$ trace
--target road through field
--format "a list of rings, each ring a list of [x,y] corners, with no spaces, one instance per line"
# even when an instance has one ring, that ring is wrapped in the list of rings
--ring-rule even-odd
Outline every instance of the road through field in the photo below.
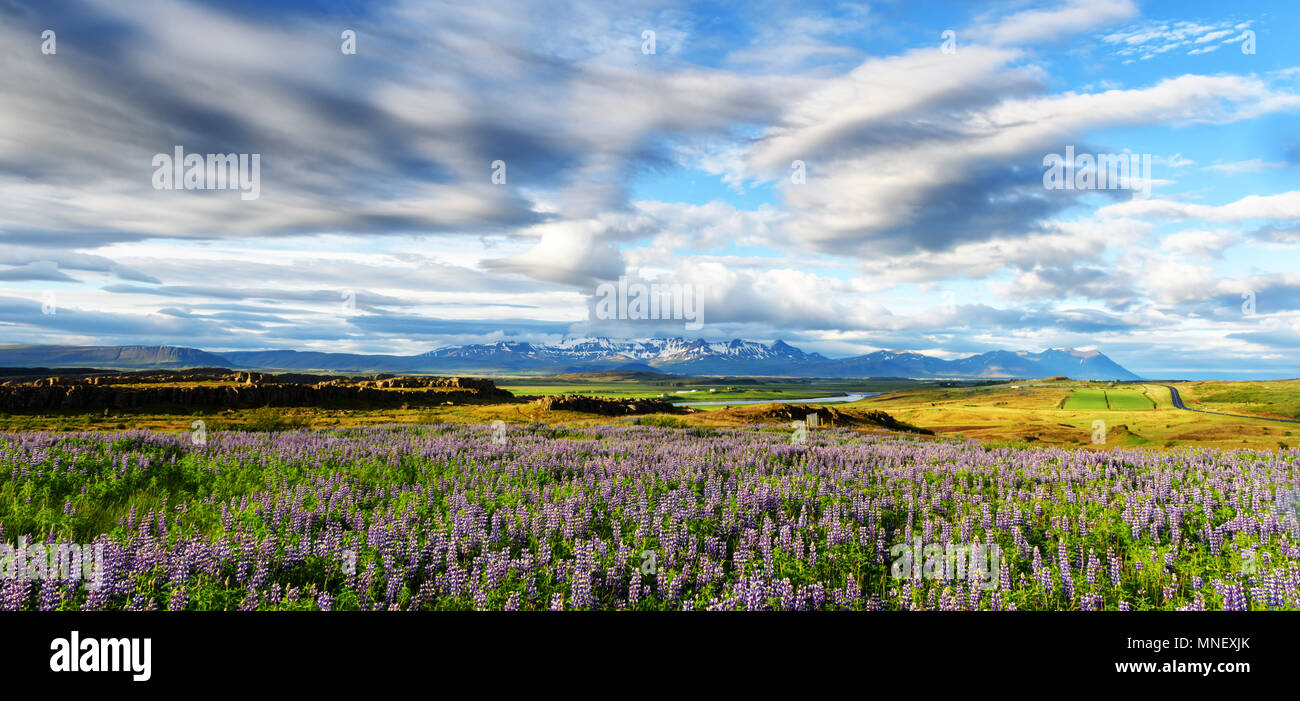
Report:
[[[1256,419],[1270,421],[1300,424],[1300,420],[1287,419],[1253,416],[1210,411],[1206,410],[1189,408],[1184,405],[1177,389],[1169,385],[1159,385],[1168,389],[1171,393],[1172,402],[1175,408],[1194,412],[1218,415],[1241,418]]]

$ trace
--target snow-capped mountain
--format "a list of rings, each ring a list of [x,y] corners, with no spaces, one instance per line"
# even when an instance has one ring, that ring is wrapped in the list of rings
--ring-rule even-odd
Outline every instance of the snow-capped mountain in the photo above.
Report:
[[[825,359],[819,354],[808,354],[779,340],[769,345],[737,339],[725,342],[710,342],[699,339],[672,338],[664,339],[618,340],[601,337],[568,338],[555,345],[537,345],[521,342],[501,342],[451,347],[431,351],[416,357],[433,358],[477,359],[492,358],[524,358],[578,361],[621,358],[629,360],[680,362],[712,358],[727,358],[739,360],[798,359]]]
[[[1076,379],[1140,379],[1096,350],[1050,349],[1041,353],[994,351],[950,361],[913,352],[882,351],[846,358],[829,358],[817,353],[807,353],[780,340],[768,344],[738,339],[720,342],[681,338],[622,340],[599,337],[570,338],[552,345],[508,341],[441,348],[415,356],[370,355],[279,350],[208,353],[191,349],[132,347],[128,349],[38,346],[0,347],[0,367],[188,367],[200,364],[250,370],[354,373],[401,372],[496,375],[509,374],[548,374],[610,370],[637,370],[692,375],[819,377],[997,378],[1036,378],[1060,375]]]

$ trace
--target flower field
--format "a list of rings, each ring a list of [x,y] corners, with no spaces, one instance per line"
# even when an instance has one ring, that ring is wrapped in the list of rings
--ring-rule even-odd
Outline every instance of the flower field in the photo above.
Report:
[[[0,433],[0,542],[25,545],[10,557],[0,583],[0,609],[13,610],[1104,610],[1300,609],[1300,528],[1295,515],[1300,452],[1016,449],[829,429],[809,432],[806,445],[792,444],[789,429],[675,429],[644,426],[510,427],[503,437],[489,426],[447,424],[278,433],[212,432],[197,446],[187,433]],[[897,567],[899,546],[915,543],[944,550],[957,545],[1001,553],[991,572]],[[104,546],[100,583],[28,569],[60,543]]]

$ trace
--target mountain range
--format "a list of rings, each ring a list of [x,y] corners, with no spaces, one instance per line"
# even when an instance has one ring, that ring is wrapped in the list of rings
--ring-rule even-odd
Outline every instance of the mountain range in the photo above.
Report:
[[[553,345],[506,341],[441,348],[412,356],[335,353],[286,350],[210,352],[192,348],[168,346],[74,346],[18,345],[0,346],[0,367],[90,367],[110,369],[174,369],[198,367],[220,367],[245,370],[367,374],[376,373],[405,373],[507,375],[539,375],[610,370],[645,371],[689,375],[777,376],[794,377],[1033,378],[1056,376],[1093,380],[1134,380],[1141,379],[1096,350],[1050,349],[1039,353],[994,351],[952,360],[903,351],[880,351],[846,358],[829,358],[818,353],[808,353],[780,340],[767,344],[737,339],[723,342],[678,338],[629,340],[590,337],[567,339]]]

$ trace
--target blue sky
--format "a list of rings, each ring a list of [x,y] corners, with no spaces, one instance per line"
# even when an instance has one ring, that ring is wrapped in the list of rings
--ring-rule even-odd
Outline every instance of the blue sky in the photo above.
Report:
[[[0,2],[0,333],[0,343],[173,344],[220,350],[277,348],[394,353],[505,339],[545,342],[586,335],[777,339],[832,356],[899,348],[951,358],[995,349],[1096,348],[1147,377],[1295,377],[1300,338],[1300,56],[1297,3],[1141,2],[1137,0],[852,3],[488,2],[473,3],[205,0]],[[704,326],[688,333],[680,320],[605,320],[593,311],[598,285],[623,278],[687,286],[703,297]],[[226,189],[155,189],[153,158],[179,145],[188,153],[259,154],[259,197]],[[1044,158],[1067,150],[1150,157],[1150,191],[1047,189]],[[345,29],[356,34],[356,53],[341,52]],[[505,182],[492,182],[495,161],[505,163]]]

